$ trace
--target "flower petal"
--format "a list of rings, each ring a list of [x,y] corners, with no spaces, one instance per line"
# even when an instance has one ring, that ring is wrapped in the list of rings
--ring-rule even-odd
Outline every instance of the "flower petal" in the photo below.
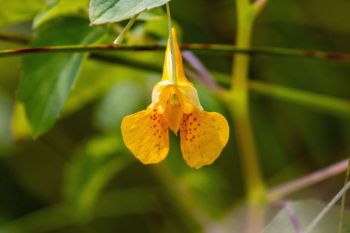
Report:
[[[172,28],[172,32],[174,49],[175,65],[176,65],[175,69],[176,73],[175,75],[178,83],[187,83],[189,82],[185,76],[185,75],[181,53],[177,40],[176,32],[175,28]],[[165,55],[165,59],[163,69],[163,73],[162,80],[171,80],[172,64],[173,56],[172,58],[170,43],[170,38],[167,43],[167,45]]]
[[[181,137],[181,150],[184,159],[189,166],[197,169],[205,165],[213,163],[220,154],[227,142],[229,137],[229,127],[225,118],[220,113],[200,111],[196,110],[190,114],[185,114],[182,121],[180,133]]]
[[[199,110],[203,110],[203,108],[200,103],[197,91],[195,87],[190,83],[189,82],[186,84],[180,84],[178,85],[178,89],[179,89],[182,102],[182,109],[184,113],[188,114],[194,111],[195,108]]]
[[[125,117],[124,118],[121,125],[122,134],[124,142],[127,147],[134,155],[138,159],[145,164],[152,164],[157,163],[165,159],[168,153],[169,149],[169,134],[167,125],[162,115],[158,114],[157,110],[150,107],[149,109],[141,111]]]

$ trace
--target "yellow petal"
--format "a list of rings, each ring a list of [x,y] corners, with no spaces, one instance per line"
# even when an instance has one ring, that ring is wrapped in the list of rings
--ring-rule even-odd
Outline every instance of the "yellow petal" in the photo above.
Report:
[[[188,114],[194,111],[194,109],[203,110],[202,106],[201,106],[196,88],[192,85],[193,84],[189,82],[187,83],[178,85],[178,90],[179,90],[182,102],[182,109],[184,113]]]
[[[173,85],[171,84],[169,84],[169,82],[165,80],[166,81],[161,81],[154,85],[156,86],[153,87],[152,96],[152,101],[148,108],[157,108],[158,112],[162,115],[165,111],[167,106],[167,102],[171,93],[171,92]]]
[[[172,28],[172,32],[174,48],[174,53],[176,69],[176,78],[178,83],[180,83],[184,82],[185,83],[189,81],[186,79],[184,71],[182,58],[178,43],[177,41],[176,32],[175,28]],[[170,80],[171,78],[172,57],[171,53],[170,40],[168,40],[167,46],[165,54],[165,58],[163,70],[163,75],[162,80]]]
[[[157,163],[164,160],[168,153],[169,149],[169,136],[167,124],[162,115],[158,114],[157,110],[150,107],[149,109],[141,111],[131,115],[124,117],[121,126],[123,140],[128,149],[133,153],[135,157],[145,164],[152,164]]]
[[[189,166],[197,169],[205,165],[213,163],[220,154],[227,142],[229,137],[229,127],[225,117],[218,113],[214,112],[195,111],[190,114],[185,114],[181,123],[180,136],[181,134],[181,150],[184,159]]]

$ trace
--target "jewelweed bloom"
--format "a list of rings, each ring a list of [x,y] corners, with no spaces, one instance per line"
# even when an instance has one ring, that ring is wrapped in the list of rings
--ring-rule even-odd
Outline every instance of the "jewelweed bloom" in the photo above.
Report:
[[[135,157],[145,164],[154,164],[164,160],[168,153],[169,149],[169,129],[176,134],[180,131],[180,142],[182,155],[185,161],[190,167],[198,169],[204,165],[208,165],[214,162],[221,152],[228,140],[229,134],[229,127],[227,121],[221,114],[214,112],[208,112],[204,111],[199,101],[198,95],[196,90],[192,83],[185,77],[181,55],[177,41],[175,29],[172,29],[173,39],[174,56],[171,55],[170,38],[166,49],[162,80],[154,86],[152,97],[152,102],[147,109],[127,116],[122,121],[121,127],[123,139],[125,144]],[[172,69],[173,61],[173,57],[175,58],[175,69]],[[175,76],[172,76],[172,70],[175,70]]]

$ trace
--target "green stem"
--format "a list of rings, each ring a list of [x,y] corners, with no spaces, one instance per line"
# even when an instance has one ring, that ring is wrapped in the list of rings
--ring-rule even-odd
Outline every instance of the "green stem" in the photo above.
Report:
[[[266,83],[259,81],[250,81],[249,86],[251,90],[258,94],[293,103],[320,111],[330,114],[334,114],[346,117],[350,117],[350,101],[348,100],[339,98],[310,92],[287,87],[271,84]]]
[[[350,54],[344,53],[337,53],[325,51],[306,50],[298,49],[292,49],[268,47],[257,47],[241,48],[236,46],[224,44],[184,44],[180,45],[181,49],[197,51],[218,52],[235,53],[253,55],[262,55],[286,57],[305,58],[324,60],[337,61],[350,62]],[[125,46],[106,44],[100,44],[98,45],[78,45],[56,46],[52,46],[32,48],[4,49],[0,51],[0,57],[12,56],[16,56],[31,53],[44,53],[67,52],[84,52],[113,51],[162,51],[167,47],[161,44],[157,44],[132,46],[123,45]],[[15,38],[0,34],[0,40],[6,38],[7,41],[16,42]],[[19,39],[17,42],[24,43],[28,39]]]
[[[135,14],[137,15],[134,15],[123,29],[116,39],[115,39],[113,43],[117,45],[121,44],[127,33],[133,25],[135,22],[139,14]]]
[[[250,57],[245,54],[235,54],[233,62],[233,71],[229,101],[229,108],[233,116],[235,126],[237,131],[239,146],[242,162],[249,204],[256,204],[264,202],[266,198],[266,194],[265,187],[257,159],[257,156],[254,139],[250,118],[248,96],[248,82]],[[237,0],[236,3],[238,19],[238,23],[236,39],[236,46],[240,48],[247,48],[250,46],[251,38],[251,33],[253,26],[254,16],[254,12],[249,0]]]

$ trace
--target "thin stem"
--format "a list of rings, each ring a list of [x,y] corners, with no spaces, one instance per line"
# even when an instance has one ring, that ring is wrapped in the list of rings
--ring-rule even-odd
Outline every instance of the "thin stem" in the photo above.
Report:
[[[307,229],[303,232],[305,233],[309,233],[312,232],[317,225],[327,213],[335,204],[344,194],[350,187],[350,182],[348,182],[336,195],[327,205],[316,217],[306,228]]]
[[[340,217],[338,227],[338,233],[342,233],[343,231],[344,214],[346,199],[346,192],[344,192],[344,194],[342,196],[340,210]],[[345,180],[344,186],[349,180],[350,176],[350,159],[348,162],[347,170]]]
[[[177,81],[176,76],[176,65],[174,45],[174,41],[172,29],[172,24],[170,8],[169,4],[167,1],[166,6],[168,21],[168,26],[169,40],[171,52],[171,79],[172,83],[176,84]]]
[[[123,29],[116,39],[115,39],[113,43],[117,45],[121,44],[127,33],[133,25],[135,22],[139,14],[135,14],[137,15],[134,15]]]
[[[344,160],[337,163],[310,174],[304,177],[293,180],[281,185],[271,189],[268,195],[268,200],[273,201],[279,200],[288,195],[295,192],[307,187],[308,187],[324,180],[342,173],[343,172],[347,169],[348,161],[349,160]]]
[[[235,53],[253,55],[262,55],[288,57],[304,58],[335,61],[350,62],[350,54],[346,53],[337,53],[325,51],[305,50],[268,47],[257,47],[241,48],[237,46],[222,44],[184,44],[180,45],[181,49],[197,51]],[[77,45],[57,46],[53,46],[30,48],[6,49],[0,50],[0,57],[12,56],[16,56],[31,53],[44,53],[67,52],[79,52],[118,51],[162,51],[167,47],[162,44],[140,45],[135,46],[119,45],[119,46],[108,44],[100,44],[98,45]],[[7,41],[16,42],[15,39],[11,37],[11,41],[9,38]],[[28,40],[20,40],[23,43]],[[0,39],[1,41],[1,34]]]

